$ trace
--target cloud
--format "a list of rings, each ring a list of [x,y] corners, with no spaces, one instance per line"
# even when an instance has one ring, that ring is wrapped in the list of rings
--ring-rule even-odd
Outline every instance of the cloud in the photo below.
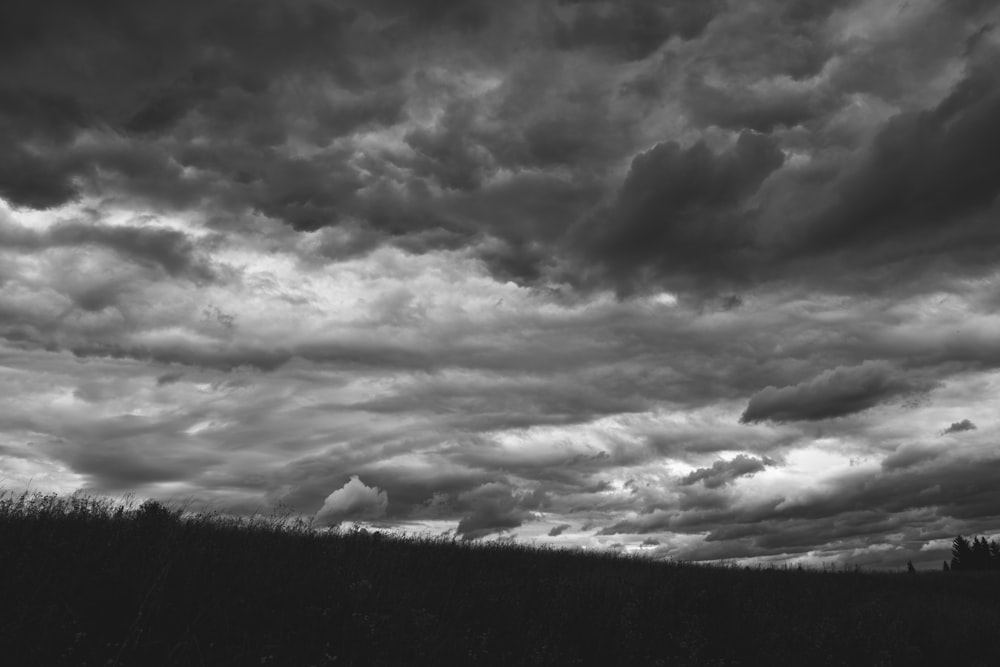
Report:
[[[731,483],[741,477],[751,476],[766,469],[767,466],[775,465],[774,461],[766,456],[759,459],[741,454],[728,461],[720,460],[713,463],[711,467],[698,469],[681,478],[680,484],[684,486],[690,486],[700,482],[708,489],[715,489]]]
[[[733,90],[729,87],[714,87],[702,78],[692,75],[686,82],[685,103],[691,107],[701,122],[735,130],[749,129],[763,133],[769,133],[780,127],[796,127],[822,114],[821,106],[831,104],[821,95],[802,86],[774,84],[771,90],[762,91],[754,90]]]
[[[162,374],[156,378],[156,384],[159,386],[169,385],[180,381],[184,377],[184,373],[180,371],[175,371]]]
[[[969,431],[977,429],[976,425],[968,419],[964,419],[960,421],[952,423],[949,427],[944,430],[942,434],[951,434]]]
[[[548,535],[552,537],[558,536],[573,526],[570,524],[560,524],[554,527],[549,531]]]
[[[51,208],[67,202],[75,198],[78,194],[72,183],[72,172],[56,160],[46,160],[21,149],[15,148],[0,158],[0,195],[14,205],[40,209]]]
[[[274,4],[41,0],[0,11],[0,478],[66,491],[131,492],[242,512],[280,503],[336,521],[368,516],[403,531],[546,538],[581,547],[610,548],[597,530],[653,557],[888,561],[942,535],[999,529],[986,473],[993,472],[991,398],[1000,390],[997,158],[997,3],[818,0],[733,2],[402,0],[298,0]],[[978,417],[957,448],[939,436],[961,413]]]
[[[721,153],[714,153],[703,141],[685,149],[675,142],[663,142],[634,158],[613,210],[595,215],[579,232],[586,253],[600,262],[611,277],[627,284],[643,272],[662,278],[733,278],[744,272],[744,254],[752,250],[745,217],[749,214],[740,208],[768,176],[782,165],[784,157],[772,137],[744,131],[732,147]]]
[[[907,468],[936,460],[942,455],[942,452],[936,448],[924,445],[917,445],[910,444],[900,446],[891,454],[882,460],[882,468],[887,471]]]
[[[41,233],[0,219],[0,239],[8,249],[38,250],[49,248],[82,248],[93,247],[106,248],[142,266],[161,269],[169,275],[184,277],[198,281],[213,281],[217,276],[205,254],[190,236],[180,231],[158,226],[106,225],[90,223],[80,220],[60,221]]]
[[[352,456],[335,447],[328,457],[317,460],[313,457],[301,459],[284,471],[281,477],[288,492],[280,496],[282,502],[299,506],[315,505],[323,496],[324,480],[336,478],[338,468],[345,463],[356,465],[365,479],[391,496],[393,501],[386,511],[386,520],[409,521],[430,520],[456,522],[472,510],[467,495],[491,483],[495,476],[493,471],[473,469],[455,464],[437,452],[432,441],[436,434],[432,431],[418,435],[391,432],[359,443],[368,446],[358,456]],[[421,455],[408,461],[401,453],[415,449]],[[389,461],[380,460],[379,456],[393,459]]]
[[[906,540],[917,549],[929,539],[969,531],[968,526],[977,523],[994,525],[990,503],[996,503],[996,494],[988,480],[999,462],[993,457],[978,460],[945,458],[925,465],[854,470],[829,477],[821,485],[794,498],[772,496],[695,511],[671,507],[644,512],[603,528],[598,535],[666,533],[695,535],[707,531],[706,548],[674,548],[673,555],[710,559],[794,554],[827,549],[834,554],[869,545]]]
[[[322,506],[313,519],[313,524],[321,526],[333,526],[345,521],[355,520],[369,520],[378,519],[385,515],[388,504],[388,494],[377,487],[368,487],[361,481],[357,475],[353,475],[349,481],[341,488],[334,491],[325,499]]]
[[[722,49],[738,52],[743,38],[727,32],[710,66],[661,71],[660,78],[682,80],[659,94],[678,95],[700,126],[720,127],[749,136],[758,131],[757,150],[735,152],[745,170],[709,169],[713,162],[730,163],[730,152],[710,152],[696,141],[688,150],[665,143],[635,157],[615,209],[596,209],[582,226],[596,250],[590,251],[608,263],[603,272],[590,272],[603,283],[640,290],[659,285],[682,291],[723,291],[763,282],[807,279],[821,290],[890,273],[911,274],[929,265],[950,273],[982,272],[996,257],[979,243],[994,233],[987,221],[995,217],[994,200],[1000,186],[992,167],[997,89],[988,64],[995,60],[996,46],[978,46],[969,54],[941,54],[926,67],[942,67],[947,58],[967,59],[965,73],[937,98],[899,108],[876,121],[844,117],[862,79],[850,81],[818,72],[810,80],[791,77],[779,70],[806,51],[797,44],[820,43],[817,62],[839,62],[863,76],[865,60],[835,43],[814,40],[817,24],[808,12],[794,18],[787,16],[768,37],[799,51],[785,54],[788,60],[768,61],[755,31],[744,62],[720,61]],[[931,12],[914,17],[913,37],[893,46],[873,39],[872,51],[911,48],[932,25],[946,25],[961,35],[960,19]],[[963,172],[979,174],[974,180],[956,179]],[[630,194],[649,205],[627,204]],[[851,127],[838,125],[859,121],[865,128]]]
[[[992,261],[976,239],[992,233],[987,221],[998,183],[990,177],[997,87],[990,76],[993,46],[970,25],[985,9],[909,10],[895,41],[872,27],[854,42],[837,36],[866,14],[848,3],[726,3],[563,2],[545,11],[520,2],[501,9],[479,1],[333,3],[311,0],[235,13],[232,7],[155,3],[142,12],[117,1],[109,13],[54,0],[45,12],[29,6],[9,11],[8,75],[0,95],[11,100],[0,167],[0,194],[15,205],[42,209],[110,190],[154,208],[209,211],[223,221],[260,213],[300,230],[351,228],[357,253],[387,242],[413,249],[472,247],[498,276],[532,284],[555,280],[589,288],[612,287],[622,294],[663,285],[686,291],[726,289],[813,272],[815,285],[830,285],[830,275],[863,279],[830,266],[842,262],[872,270],[891,258],[903,264],[955,258],[948,270],[972,270]],[[917,48],[929,26],[971,43],[967,50],[942,48],[908,66],[925,74],[865,79],[867,64]],[[862,118],[861,145],[841,131],[854,98],[876,87],[898,111],[888,119]],[[966,75],[941,99],[905,95],[888,85],[918,87],[936,70],[965,59]],[[649,95],[677,101],[678,120],[663,128]],[[76,78],[67,74],[56,56],[62,43],[82,54]],[[474,40],[464,75],[450,67],[456,49],[469,54]],[[629,98],[643,76],[657,81],[657,90]],[[522,29],[531,48],[514,48],[505,34]],[[441,36],[439,47],[417,47],[425,33]],[[654,54],[669,40],[673,56],[657,60]],[[618,59],[644,63],[622,75]],[[908,192],[922,192],[929,204],[914,203]],[[317,146],[308,154],[288,148],[297,144]],[[44,19],[53,12],[70,17],[61,23]],[[956,180],[966,170],[980,176]]]
[[[901,113],[891,118],[877,134],[860,161],[844,171],[835,184],[837,198],[808,228],[807,235],[796,244],[795,252],[826,254],[850,248],[883,260],[900,258],[916,250],[968,256],[971,260],[979,254],[974,247],[983,234],[990,234],[979,215],[991,210],[1000,188],[999,163],[994,147],[1000,145],[1000,131],[991,119],[1000,111],[1000,89],[985,62],[972,64],[967,75],[953,87],[949,95],[932,109]],[[976,175],[968,180],[957,175],[963,172]]]
[[[343,38],[353,19],[352,14],[325,2],[286,3],[272,7],[239,8],[190,2],[149,4],[141,12],[129,3],[116,0],[99,8],[58,0],[32,5],[5,10],[6,33],[2,96],[17,96],[3,129],[2,141],[13,148],[0,164],[0,192],[15,205],[46,207],[62,204],[78,195],[82,182],[94,183],[94,167],[121,169],[122,161],[142,155],[135,142],[116,156],[106,151],[75,147],[69,139],[84,128],[112,127],[138,143],[169,133],[198,111],[211,122],[228,115],[236,133],[254,125],[254,119],[232,117],[234,101],[258,112],[258,124],[274,117],[266,95],[291,71],[323,72],[348,85],[357,79],[343,50]],[[159,174],[173,181],[141,184],[138,178],[119,171],[138,189],[167,187],[175,191],[182,186],[179,172]],[[64,48],[79,55],[69,69],[59,60]]]
[[[156,208],[208,211],[222,219],[262,213],[302,231],[342,226],[353,229],[362,249],[389,242],[409,248],[473,247],[499,276],[533,284],[553,279],[591,288],[611,286],[622,293],[664,285],[683,290],[723,289],[781,278],[805,268],[824,286],[839,262],[878,268],[889,258],[962,258],[951,270],[971,270],[991,261],[976,239],[992,233],[987,221],[998,183],[990,177],[997,87],[990,75],[993,47],[972,25],[986,10],[969,6],[907,11],[897,39],[883,35],[876,20],[853,41],[839,38],[868,9],[841,3],[748,4],[565,1],[545,11],[520,2],[501,9],[477,0],[335,4],[312,0],[237,12],[229,6],[155,3],[142,12],[117,0],[104,11],[55,0],[9,11],[4,98],[11,100],[1,139],[0,194],[17,206],[45,208],[109,190]],[[838,132],[855,96],[875,88],[898,110],[886,123],[864,117],[863,145]],[[966,74],[942,99],[906,95],[888,85],[918,87],[934,72],[965,60]],[[626,96],[636,76],[658,80],[656,95],[677,100],[678,120],[664,127],[650,103]],[[920,61],[896,57],[918,47],[928,27],[945,30],[955,44],[971,39],[967,50],[940,47]],[[913,77],[864,78],[883,52],[919,73]],[[76,77],[60,66],[60,44],[81,54]],[[450,67],[455,50],[470,54],[464,75]],[[511,28],[523,31],[528,48],[514,48],[505,36]],[[416,46],[427,33],[442,37],[434,49]],[[625,76],[618,59],[644,63]],[[672,56],[658,60],[654,54],[669,40]],[[307,154],[288,148],[299,144],[319,147]],[[921,192],[928,203],[915,203],[908,192]],[[623,181],[617,170],[632,159]]]
[[[460,495],[458,500],[464,504],[470,506],[472,511],[460,520],[455,532],[465,540],[473,540],[493,534],[505,532],[521,526],[528,516],[523,507],[523,499],[514,495],[508,487],[495,483],[491,483]]]
[[[464,31],[477,32],[486,26],[492,17],[493,6],[483,0],[380,0],[357,2],[352,0],[351,4],[361,9],[374,10],[377,14],[390,16],[397,20],[400,34],[412,25],[424,27],[428,24],[437,27],[443,26]],[[409,38],[417,38],[418,34],[411,34]]]
[[[686,41],[699,36],[720,8],[720,4],[714,0],[699,3],[677,2],[664,3],[647,0],[630,0],[610,3],[597,0],[560,0],[560,8],[569,7],[568,17],[557,24],[555,39],[557,46],[565,49],[588,48],[602,48],[626,60],[640,60],[646,58],[675,34]]]
[[[863,411],[917,389],[919,385],[907,379],[887,363],[867,361],[860,365],[852,367],[840,367],[825,371],[814,378],[795,385],[780,387],[770,386],[754,394],[739,421],[746,424],[766,421],[783,422],[807,420],[812,421],[841,417]]]

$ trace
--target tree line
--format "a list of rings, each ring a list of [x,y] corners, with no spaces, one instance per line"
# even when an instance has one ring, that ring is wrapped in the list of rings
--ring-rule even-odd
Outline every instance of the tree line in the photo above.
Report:
[[[1000,570],[1000,545],[994,540],[987,541],[985,537],[976,537],[970,540],[959,535],[954,540],[952,544],[952,558],[950,562],[944,561],[943,570],[960,571]]]

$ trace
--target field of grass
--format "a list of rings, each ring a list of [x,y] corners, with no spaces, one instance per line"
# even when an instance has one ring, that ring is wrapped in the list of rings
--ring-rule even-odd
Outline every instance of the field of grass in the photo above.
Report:
[[[0,661],[8,665],[833,665],[940,665],[961,661],[963,667],[1000,664],[1000,577],[995,573],[877,573],[718,568],[531,548],[507,543],[473,545],[437,539],[416,540],[363,531],[321,534],[302,524],[203,517],[181,518],[157,505],[129,509],[103,499],[6,494],[0,502]]]

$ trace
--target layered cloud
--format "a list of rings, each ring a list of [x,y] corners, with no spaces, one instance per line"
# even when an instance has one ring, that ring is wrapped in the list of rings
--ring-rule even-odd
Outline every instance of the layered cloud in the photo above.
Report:
[[[698,469],[681,478],[680,485],[689,486],[700,482],[708,489],[722,487],[741,477],[751,476],[766,469],[770,465],[775,465],[775,462],[766,456],[759,459],[741,454],[729,461],[721,460],[714,462],[711,467]]]
[[[96,11],[54,0],[6,10],[5,114],[0,193],[13,205],[47,209],[89,194],[111,193],[146,208],[209,211],[219,224],[254,211],[303,231],[331,227],[356,230],[362,251],[383,238],[411,248],[473,247],[498,275],[525,281],[557,280],[629,290],[669,287],[726,290],[764,281],[811,277],[820,285],[840,265],[871,267],[891,262],[895,273],[930,262],[964,272],[988,263],[994,211],[997,90],[991,71],[998,50],[987,30],[989,11],[981,5],[901,4],[894,25],[873,5],[854,3],[649,3],[435,3],[416,5],[303,0],[247,9],[235,4],[172,4],[138,10],[124,2]],[[924,45],[923,35],[933,28],[946,34],[900,78],[865,64],[883,59],[898,62]],[[518,45],[501,37],[510,29],[522,35]],[[63,62],[69,52],[80,54],[68,69]]]
[[[895,564],[937,560],[948,534],[1000,530],[989,485],[997,425],[990,401],[1000,380],[998,230],[1000,111],[998,9],[989,2],[865,1],[652,2],[427,0],[131,3],[45,0],[0,9],[0,471],[6,484],[184,499],[194,507],[245,513],[282,504],[327,525],[366,520],[402,530],[643,552],[651,557]]]
[[[770,386],[753,395],[741,418],[741,422],[750,423],[768,420],[777,422],[807,420],[819,420],[839,417],[863,411],[891,399],[916,390],[916,384],[903,377],[885,362],[866,362],[856,367],[839,367],[825,372],[812,379],[796,385],[777,388]]]

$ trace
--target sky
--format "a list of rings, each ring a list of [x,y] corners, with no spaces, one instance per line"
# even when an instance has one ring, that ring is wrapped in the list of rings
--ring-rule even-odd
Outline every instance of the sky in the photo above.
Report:
[[[1000,5],[986,0],[364,0],[38,0],[0,8],[0,487],[179,501],[193,511],[302,514],[319,527],[358,525],[416,534],[641,553],[653,558],[756,563],[938,568],[956,534],[1000,535],[1000,315]]]

